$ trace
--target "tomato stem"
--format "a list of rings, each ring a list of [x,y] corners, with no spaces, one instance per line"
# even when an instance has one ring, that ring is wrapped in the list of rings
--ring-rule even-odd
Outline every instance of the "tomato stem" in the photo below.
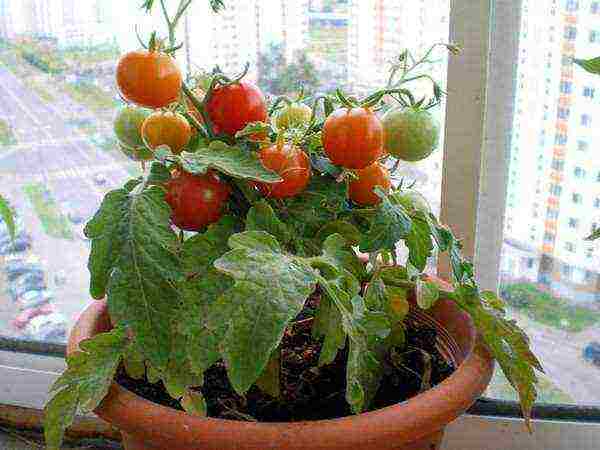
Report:
[[[213,139],[215,136],[210,118],[206,110],[205,106],[209,101],[215,86],[215,79],[213,78],[209,89],[205,96],[204,100],[200,101],[196,95],[190,90],[186,83],[182,83],[182,89],[184,93],[189,99],[194,107],[200,112],[202,116],[204,121],[206,134],[209,139]]]

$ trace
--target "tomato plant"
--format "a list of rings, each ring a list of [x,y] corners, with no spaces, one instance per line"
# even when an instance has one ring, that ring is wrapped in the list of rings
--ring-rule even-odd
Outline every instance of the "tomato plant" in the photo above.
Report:
[[[405,208],[410,211],[411,210],[421,211],[427,213],[431,213],[431,208],[426,198],[420,193],[412,189],[408,189],[397,192],[390,196],[391,201],[401,204]]]
[[[411,162],[420,161],[430,156],[437,146],[439,139],[439,125],[428,111],[411,108],[405,110],[397,109],[389,111],[383,117],[384,134],[385,138],[384,148],[391,155],[398,159]]]
[[[365,206],[372,206],[381,202],[381,198],[374,192],[374,188],[378,186],[385,192],[388,193],[392,186],[389,170],[379,162],[376,162],[366,168],[354,171],[356,178],[349,182],[349,196],[351,200],[360,205]]]
[[[383,154],[383,127],[378,117],[367,108],[359,107],[352,108],[340,108],[329,115],[323,127],[322,136],[323,148],[333,164],[352,169],[363,169],[376,161]]]
[[[256,122],[267,122],[267,109],[265,99],[262,93],[258,87],[248,82],[242,81],[218,87],[213,91],[206,105],[206,109],[214,128],[215,133],[221,133],[233,136],[239,131],[245,128],[249,123]]]
[[[283,181],[271,184],[265,183],[257,183],[260,191],[267,197],[280,199],[295,196],[304,191],[310,180],[311,175],[310,162],[306,153],[300,149],[291,145],[276,144],[271,146],[263,148],[259,153],[259,157],[265,168],[272,170],[280,175]]]
[[[137,105],[152,108],[162,108],[178,100],[182,83],[182,75],[174,59],[167,54],[156,50],[140,50],[127,53],[121,57],[118,63],[116,73],[116,79],[119,90],[124,99]]]
[[[158,111],[149,116],[143,123],[142,128],[142,135],[145,143],[150,149],[154,149],[162,145],[167,145],[173,154],[179,154],[188,143],[192,134],[191,128],[185,117],[178,113]]]
[[[209,172],[204,175],[193,175],[183,171],[177,171],[167,186],[166,200],[172,210],[172,222],[181,229],[191,231],[199,231],[208,225],[217,221],[222,217],[231,189],[215,172]]]
[[[312,114],[312,108],[302,103],[296,102],[285,106],[280,110],[277,113],[275,117],[275,125],[278,130],[287,130],[293,128],[298,128],[305,127],[309,124]]]

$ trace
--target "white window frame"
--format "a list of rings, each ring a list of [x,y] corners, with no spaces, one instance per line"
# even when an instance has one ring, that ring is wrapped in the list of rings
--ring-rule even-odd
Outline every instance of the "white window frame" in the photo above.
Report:
[[[448,89],[441,217],[463,239],[465,254],[472,259],[477,267],[487,269],[477,273],[482,288],[497,290],[506,198],[510,142],[508,137],[512,124],[516,64],[520,26],[521,0],[451,0],[450,40],[463,45],[463,56],[450,58],[448,70]],[[536,434],[529,435],[520,419],[466,415],[449,426],[443,450],[593,450],[600,441],[600,424],[559,421],[535,421]],[[63,358],[0,350],[0,404],[4,404],[41,409],[49,388],[65,366]],[[438,269],[439,274],[447,277],[450,271],[448,261],[441,258]],[[486,116],[494,119],[486,122]]]

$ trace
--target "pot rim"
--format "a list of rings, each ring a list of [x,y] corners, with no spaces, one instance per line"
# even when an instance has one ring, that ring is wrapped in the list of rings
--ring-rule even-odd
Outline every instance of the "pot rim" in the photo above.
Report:
[[[449,423],[464,413],[486,389],[493,373],[494,361],[475,329],[471,318],[450,300],[440,300],[433,309],[451,317],[454,330],[449,331],[452,336],[462,335],[460,346],[465,358],[451,375],[436,386],[401,403],[358,415],[325,420],[296,422],[243,422],[224,419],[195,417],[184,412],[154,403],[124,388],[113,381],[107,396],[95,411],[97,415],[127,433],[147,436],[150,442],[168,442],[174,440],[193,449],[202,442],[203,447],[212,449],[227,448],[227,443],[232,443],[232,436],[246,443],[247,448],[274,449],[286,444],[289,449],[320,448],[317,443],[322,441],[335,442],[335,448],[342,449],[375,441],[384,435],[388,439],[395,439],[399,443],[416,441],[442,429]],[[109,329],[108,308],[105,300],[94,301],[81,315],[70,334],[67,350],[68,355],[76,351],[81,341]],[[447,329],[448,323],[441,323]]]

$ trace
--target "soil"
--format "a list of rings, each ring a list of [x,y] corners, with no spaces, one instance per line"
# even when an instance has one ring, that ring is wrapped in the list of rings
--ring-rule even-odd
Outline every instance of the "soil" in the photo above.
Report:
[[[345,363],[348,353],[343,349],[332,364],[317,368],[321,342],[312,338],[310,331],[311,319],[315,304],[310,301],[293,326],[284,335],[281,348],[280,399],[274,398],[253,386],[244,398],[234,392],[228,380],[225,365],[220,361],[205,373],[205,383],[200,389],[206,399],[209,417],[235,420],[269,422],[286,422],[329,419],[352,415],[345,398]],[[436,329],[418,327],[408,323],[406,347],[392,349],[385,359],[383,380],[371,406],[373,410],[402,402],[440,383],[454,371],[453,365],[444,359],[436,348]],[[124,370],[120,369],[117,375],[117,381],[120,385],[142,397],[159,404],[181,410],[179,403],[168,395],[161,382],[153,384],[133,379],[127,376]]]

